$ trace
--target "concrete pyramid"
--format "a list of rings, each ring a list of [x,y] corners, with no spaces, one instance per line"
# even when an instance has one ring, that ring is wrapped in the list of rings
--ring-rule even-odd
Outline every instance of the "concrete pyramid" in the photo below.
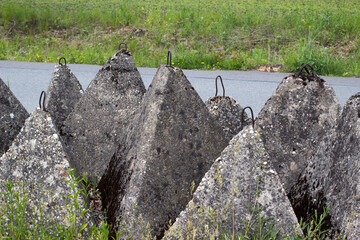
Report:
[[[314,153],[320,141],[334,125],[338,116],[340,109],[339,103],[333,89],[322,79],[315,75],[307,75],[295,74],[284,78],[258,115],[255,124],[261,128],[260,134],[273,165],[275,171],[277,171],[287,193],[289,193],[291,189],[296,183],[301,174],[305,169],[309,160]]]
[[[326,222],[333,231],[342,231],[347,234],[347,239],[360,239],[360,175],[359,177],[360,166],[360,92],[349,98],[342,110],[341,114],[333,131],[329,133],[327,138],[323,140],[316,153],[310,161],[305,174],[306,191],[301,192],[302,196],[302,201],[299,208],[311,207],[306,214],[311,215],[315,209],[321,211],[323,207],[329,207],[328,213],[330,222]]]
[[[186,208],[180,214],[163,239],[217,239],[219,235],[226,232],[232,236],[241,233],[250,239],[254,239],[255,228],[259,226],[259,216],[264,221],[263,232],[267,232],[271,223],[275,224],[273,230],[280,230],[277,237],[283,237],[297,233],[301,235],[297,219],[276,172],[272,169],[269,156],[266,152],[259,135],[251,126],[247,126],[231,140],[229,146],[222,152],[220,156],[205,175]]]
[[[27,210],[27,220],[29,224],[34,224],[39,221],[41,222],[41,217],[45,218],[46,224],[54,226],[58,223],[70,224],[67,217],[68,213],[66,207],[70,204],[70,199],[66,197],[74,194],[70,185],[63,180],[71,181],[69,173],[70,166],[62,147],[59,137],[49,114],[37,108],[26,120],[25,124],[9,149],[0,159],[0,186],[1,190],[6,192],[5,181],[10,180],[13,184],[13,190],[24,189],[28,192],[28,202],[29,206],[33,211]],[[81,206],[82,200],[80,196],[77,201]],[[78,219],[79,223],[82,219]],[[0,195],[5,198],[3,194]]]
[[[67,117],[71,112],[74,109],[75,105],[83,94],[83,90],[80,83],[67,65],[59,63],[55,65],[51,80],[47,90],[47,95],[45,102],[45,108],[50,114],[56,127],[59,131]]]
[[[6,152],[12,143],[13,140],[20,131],[26,119],[29,115],[23,106],[13,94],[7,85],[3,82],[0,77],[0,156]]]
[[[196,188],[202,178],[227,144],[220,126],[213,119],[203,102],[180,69],[166,66],[160,66],[144,98],[140,110],[124,145],[120,145],[118,151],[111,161],[106,174],[99,183],[99,188],[102,193],[109,223],[112,225],[112,229],[126,230],[131,229],[130,235],[135,239],[140,239],[144,231],[153,236],[161,237],[170,221],[174,221],[176,217],[185,206],[191,198],[192,188]],[[122,238],[126,238],[126,233],[122,232]]]
[[[127,128],[127,124],[133,111],[138,107],[146,90],[139,73],[135,65],[132,55],[127,50],[123,49],[112,56],[97,74],[66,120],[63,128],[61,129],[61,133],[70,162],[77,170],[79,174],[87,173],[90,180],[94,177],[99,180],[104,172],[111,158],[115,152],[121,138]]]

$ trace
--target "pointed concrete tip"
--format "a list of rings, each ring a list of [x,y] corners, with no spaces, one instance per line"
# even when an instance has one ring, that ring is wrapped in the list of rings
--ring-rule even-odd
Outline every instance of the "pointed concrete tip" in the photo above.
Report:
[[[14,139],[20,131],[26,119],[29,115],[27,111],[14,95],[6,84],[5,84],[0,77],[0,156],[6,152],[12,143]]]
[[[46,110],[50,113],[54,123],[59,131],[63,125],[65,120],[74,108],[76,104],[79,100],[84,92],[80,83],[76,77],[67,65],[60,64],[56,64],[54,68],[53,74],[46,93],[45,106]]]
[[[121,49],[107,60],[102,69],[111,70],[121,71],[125,72],[129,72],[138,71],[131,53],[127,50],[123,49]]]

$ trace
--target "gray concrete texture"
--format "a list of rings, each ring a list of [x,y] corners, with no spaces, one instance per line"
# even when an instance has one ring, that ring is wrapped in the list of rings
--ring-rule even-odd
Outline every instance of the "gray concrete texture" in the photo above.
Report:
[[[55,125],[58,130],[60,130],[68,116],[74,108],[76,103],[77,103],[84,92],[81,85],[75,76],[72,72],[69,67],[64,64],[56,64],[54,68],[53,74],[46,92],[45,108],[50,114]]]
[[[314,209],[319,209],[326,206],[329,207],[329,224],[333,231],[343,232],[348,234],[347,239],[360,239],[360,209],[359,194],[360,148],[360,92],[350,97],[342,110],[335,127],[322,141],[316,153],[311,159],[304,175],[304,180],[299,184],[304,184],[306,188],[299,191],[301,203],[299,207],[309,207],[307,214],[312,214]]]
[[[216,121],[221,125],[225,135],[226,140],[229,142],[241,129],[243,127],[241,118],[244,118],[243,124],[244,126],[248,124],[248,116],[244,111],[244,116],[242,116],[243,109],[232,97],[228,96],[217,96],[208,99],[205,103],[209,111],[213,116]]]
[[[215,89],[213,82],[214,76],[221,74],[224,80],[226,92],[244,106],[253,105],[255,115],[263,108],[257,121],[264,144],[274,168],[278,173],[295,208],[301,208],[308,214],[313,210],[330,205],[331,223],[335,230],[344,229],[348,231],[350,239],[359,239],[359,220],[358,215],[360,211],[357,189],[359,122],[359,93],[348,100],[338,121],[340,107],[333,90],[336,92],[342,105],[348,97],[360,88],[359,80],[355,78],[337,78],[325,77],[326,81],[319,82],[313,79],[291,76],[281,80],[289,74],[275,73],[224,71],[203,71],[183,70],[203,100],[214,95]],[[154,96],[149,103],[142,102],[141,110],[135,111],[140,105],[141,97],[134,99],[138,107],[117,115],[126,120],[108,124],[114,126],[118,123],[130,130],[125,133],[117,135],[103,130],[108,123],[104,123],[102,119],[95,120],[96,124],[92,125],[91,121],[79,124],[86,115],[73,116],[74,129],[89,127],[94,130],[101,126],[100,132],[105,132],[105,137],[99,133],[99,139],[107,139],[103,144],[115,146],[106,153],[106,161],[95,167],[90,162],[76,163],[80,167],[84,166],[94,169],[105,169],[112,155],[111,164],[107,172],[107,194],[105,202],[113,211],[109,212],[118,224],[123,216],[134,216],[138,221],[138,229],[146,226],[139,223],[146,223],[152,214],[160,213],[157,208],[151,209],[144,207],[148,202],[146,197],[164,199],[172,194],[169,190],[156,196],[158,188],[166,188],[168,183],[179,177],[186,167],[169,164],[175,169],[162,185],[161,170],[167,169],[170,154],[166,151],[179,141],[178,146],[182,146],[184,139],[195,137],[197,133],[193,127],[189,127],[190,135],[185,131],[187,126],[176,127],[176,119],[182,114],[172,116],[173,111],[185,103],[189,110],[193,107],[180,92],[161,87],[165,82],[160,81],[152,86],[150,82],[155,73],[155,69],[141,68],[140,72],[144,78],[145,85],[150,85],[148,94]],[[11,62],[0,61],[0,74],[6,80],[1,89],[8,89],[8,84],[27,109],[33,110],[37,104],[39,94],[47,84],[54,64]],[[95,94],[78,112],[89,112],[89,118],[96,116],[93,111],[104,108],[93,99],[104,98],[123,88],[114,86],[119,83],[116,74],[129,71],[110,62],[103,67],[87,65],[69,65],[86,88],[97,71],[101,69],[89,86],[88,92],[103,90],[105,97]],[[151,233],[160,236],[167,225],[169,219],[173,220],[179,210],[167,209],[169,217],[157,216],[150,229]],[[178,94],[182,96],[182,103],[168,102],[161,98],[167,94]],[[222,116],[233,115],[228,119],[237,119],[230,108],[237,105],[234,99]],[[139,203],[140,209],[145,215],[131,215],[134,211],[131,201]],[[87,134],[86,130],[67,132],[71,138]],[[176,194],[186,192],[184,185],[175,184]],[[98,76],[111,80],[113,85],[107,83],[102,84]],[[86,159],[94,158],[91,151],[99,152],[99,149],[90,149]],[[161,156],[163,167],[156,164],[157,154]],[[194,140],[187,150],[200,146]],[[200,157],[199,151],[193,150],[191,157]],[[143,125],[149,124],[153,131],[147,131]],[[96,90],[91,90],[92,85],[102,85]],[[94,137],[88,144],[93,145],[98,138]],[[111,180],[111,176],[116,176],[117,186]],[[171,119],[170,124],[164,123],[163,119]],[[190,200],[184,197],[180,201],[186,203]],[[144,93],[146,88],[141,86],[139,92]],[[121,143],[117,153],[113,155],[118,144]],[[1,117],[7,116],[1,108]],[[86,109],[88,105],[93,106],[94,110]],[[105,115],[110,119],[114,119],[113,115]],[[129,186],[136,190],[128,191]],[[204,167],[199,164],[198,170]],[[123,201],[125,194],[128,200]],[[229,128],[223,123],[224,129]],[[0,99],[4,102],[2,93]],[[165,202],[160,201],[159,206]],[[152,156],[146,161],[147,156]],[[186,156],[180,152],[180,156]],[[304,170],[309,161],[308,167]]]
[[[185,210],[181,212],[174,224],[165,234],[164,239],[217,239],[221,233],[235,234],[240,232],[246,234],[249,239],[254,239],[255,228],[259,227],[260,215],[264,223],[262,233],[268,231],[270,224],[274,223],[274,229],[279,229],[278,238],[301,233],[298,222],[278,176],[271,166],[271,159],[264,149],[259,133],[253,130],[252,126],[247,126],[231,140],[229,144],[204,177]]]
[[[289,193],[291,188],[295,185],[304,170],[319,144],[320,140],[326,135],[335,123],[340,110],[340,106],[334,91],[324,80],[311,78],[310,76],[301,76],[291,75],[284,78],[258,115],[255,123],[256,127],[261,129],[260,134],[266,150],[270,156],[271,161],[281,180],[287,193]]]
[[[122,224],[122,230],[130,228],[135,240],[140,238],[141,234],[146,234],[148,229],[150,235],[161,237],[170,221],[174,221],[177,216],[191,199],[191,189],[196,187],[204,175],[227,144],[220,126],[212,117],[201,99],[181,70],[173,67],[161,66],[158,70],[144,98],[138,114],[123,146],[121,146],[109,165],[107,175],[103,177],[99,184],[99,188],[106,198],[104,202],[107,209],[108,220],[117,228]],[[148,222],[150,227],[146,228]],[[122,238],[126,237],[124,232]]]
[[[29,115],[27,111],[14,95],[6,84],[5,84],[0,77],[0,156],[6,152],[12,143],[14,139],[20,131],[26,119]]]
[[[74,110],[68,116],[60,133],[63,140],[65,149],[69,157],[71,165],[76,168],[78,175],[86,174],[90,181],[95,178],[99,181],[116,149],[120,142],[123,132],[127,128],[128,118],[139,105],[146,90],[130,52],[126,50],[120,50],[110,58],[104,66],[100,69],[95,78],[75,106]]]
[[[59,137],[49,114],[39,109],[37,109],[27,118],[23,127],[9,149],[0,159],[0,187],[2,192],[9,193],[5,183],[9,179],[13,185],[13,191],[21,190],[27,193],[29,207],[26,212],[26,223],[55,227],[60,222],[66,226],[70,226],[67,209],[71,200],[68,196],[73,196],[74,194],[70,185],[64,181],[72,180],[69,174],[70,166],[62,147]],[[78,218],[77,222],[81,227],[82,222],[89,219],[79,218],[80,214],[80,210],[74,213]],[[83,202],[80,195],[76,201],[79,203],[79,209],[84,208]],[[3,202],[7,196],[4,194],[0,194]],[[76,187],[75,191],[81,190]],[[12,201],[10,198],[6,201]]]

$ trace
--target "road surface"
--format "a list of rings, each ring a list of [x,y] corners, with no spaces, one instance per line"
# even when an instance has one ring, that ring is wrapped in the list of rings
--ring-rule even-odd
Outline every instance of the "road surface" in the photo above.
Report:
[[[223,79],[227,96],[231,96],[243,107],[250,105],[253,109],[256,116],[282,79],[289,74],[285,73],[271,73],[256,71],[227,71],[219,70],[213,71],[191,70],[184,70],[185,74],[204,101],[210,97],[215,96],[215,80],[216,76],[221,75]],[[38,105],[39,97],[42,90],[46,91],[51,78],[55,63],[40,63],[28,62],[0,61],[0,77],[5,83],[9,85],[11,90],[24,106],[29,113],[33,112]],[[360,91],[360,78],[330,77],[323,77],[334,89],[342,107],[350,96]],[[85,90],[89,84],[101,67],[97,65],[93,65],[67,64],[80,82]],[[149,86],[156,72],[156,68],[138,68],[146,87]],[[219,83],[220,90],[219,93],[223,94]]]

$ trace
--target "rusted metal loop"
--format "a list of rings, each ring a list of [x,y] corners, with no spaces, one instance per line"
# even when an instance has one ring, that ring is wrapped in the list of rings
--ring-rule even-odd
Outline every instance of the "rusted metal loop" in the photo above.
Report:
[[[59,60],[59,64],[62,65],[63,65],[61,62],[62,58],[64,60],[65,64],[64,64],[66,67],[66,61],[65,57],[61,57]]]
[[[45,91],[42,91],[39,99],[39,105],[40,109],[43,109],[41,110],[46,111],[45,107],[46,93]]]
[[[313,68],[310,64],[302,64],[302,66],[301,66],[299,71],[296,76],[297,77],[299,77],[302,73],[303,69],[305,69],[309,77],[313,78],[314,79],[322,86],[323,86],[322,80],[321,79],[315,72]],[[310,73],[311,71],[311,75]]]
[[[172,67],[172,58],[171,60],[172,56],[171,52],[169,49],[167,56],[167,65],[165,66]]]
[[[220,75],[218,75],[215,80],[216,91],[215,96],[216,97],[218,92],[217,79],[220,78],[221,86],[222,84],[223,93],[223,97],[225,97],[225,90],[222,78]]]
[[[125,42],[121,42],[119,45],[118,50],[121,50],[121,48],[122,50],[121,45],[124,45],[126,47],[124,48],[123,49],[127,50],[127,44]]]
[[[313,68],[308,64],[302,64],[303,69],[305,69],[305,71],[306,71],[309,76],[310,74],[308,67]]]
[[[299,76],[303,73],[302,72],[304,68],[306,72],[307,72],[308,76],[315,77],[313,78],[318,78],[318,76],[315,72],[313,68],[310,64],[302,64],[297,75],[298,76]],[[311,75],[310,73],[311,70]]]
[[[251,112],[252,126],[254,129],[254,122],[255,122],[252,108],[250,106],[246,106],[248,107],[243,108],[241,115],[241,130],[243,129],[244,125],[244,114],[246,109],[250,109]]]
[[[310,74],[310,73],[308,69],[307,68],[308,66],[312,67],[308,64],[301,64],[301,66],[298,73],[297,72],[296,77],[300,77],[298,76],[302,75],[303,70],[305,69],[305,70],[309,76]]]
[[[310,64],[306,64],[307,67],[311,70],[312,76],[312,77],[319,78],[319,77],[315,72],[313,68]]]

